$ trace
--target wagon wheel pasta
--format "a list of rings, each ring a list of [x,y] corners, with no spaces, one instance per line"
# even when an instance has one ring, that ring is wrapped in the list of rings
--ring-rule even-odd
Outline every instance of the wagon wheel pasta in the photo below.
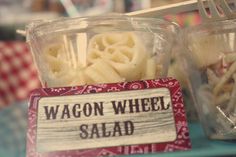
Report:
[[[149,65],[149,71],[152,71],[152,73],[155,73],[155,66],[150,67],[150,64],[147,64],[148,60],[148,58],[152,58],[150,56],[143,45],[138,37],[135,33],[130,32],[120,33],[122,32],[117,32],[115,33],[107,33],[96,35],[92,38],[88,48],[88,57],[89,63],[93,64],[94,60],[101,58],[107,60],[107,61],[112,67],[112,68],[116,70],[120,76],[126,79],[127,81],[138,80],[146,78],[151,78],[150,76],[145,76],[145,71],[146,71],[145,67]],[[153,76],[152,78],[155,78],[154,74],[152,74]]]
[[[52,45],[44,51],[44,59],[46,60],[49,73],[49,75],[45,77],[50,87],[51,86],[56,86],[79,85],[89,84],[104,83],[110,83],[128,81],[147,79],[153,79],[160,75],[162,70],[162,65],[156,63],[157,58],[150,53],[142,42],[139,36],[134,32],[108,32],[94,35],[88,42],[87,55],[87,65],[84,67],[80,66],[80,64],[71,64],[72,61],[75,62],[75,58],[71,58],[70,56],[76,56],[80,53],[68,48],[69,41],[64,42],[64,44]],[[66,52],[71,51],[73,52]]]

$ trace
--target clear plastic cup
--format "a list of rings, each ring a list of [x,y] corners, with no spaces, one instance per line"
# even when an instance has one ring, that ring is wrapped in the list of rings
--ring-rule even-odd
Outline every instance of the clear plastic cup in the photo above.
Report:
[[[74,86],[79,85],[120,82],[150,79],[167,76],[167,72],[170,59],[170,54],[178,32],[178,26],[172,23],[160,19],[148,18],[139,18],[116,15],[110,16],[100,16],[80,18],[66,18],[50,21],[37,21],[27,26],[27,39],[34,57],[39,73],[40,78],[43,86],[48,87]]]
[[[184,44],[186,48],[185,61],[182,62],[187,69],[190,83],[191,82],[190,90],[194,96],[198,115],[207,136],[212,139],[236,139],[236,26],[235,24],[236,20],[214,22],[188,28],[183,31],[182,37],[184,40]]]

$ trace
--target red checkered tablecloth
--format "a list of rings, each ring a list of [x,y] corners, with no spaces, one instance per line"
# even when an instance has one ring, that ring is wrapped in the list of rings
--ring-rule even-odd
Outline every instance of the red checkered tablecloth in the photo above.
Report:
[[[31,91],[36,88],[40,87],[40,83],[35,66],[34,67],[32,56],[28,48],[26,43],[15,41],[17,42],[10,41],[12,42],[6,42],[0,41],[0,108],[20,100],[23,100],[28,98]]]

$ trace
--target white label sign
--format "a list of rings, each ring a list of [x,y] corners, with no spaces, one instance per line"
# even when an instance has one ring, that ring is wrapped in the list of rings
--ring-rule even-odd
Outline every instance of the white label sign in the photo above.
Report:
[[[44,97],[39,100],[38,107],[37,132],[37,152],[43,152],[82,149],[129,145],[167,142],[174,141],[177,135],[175,125],[170,94],[169,89],[165,88],[159,88],[157,89],[150,89],[130,91],[114,92],[89,94],[68,96],[50,97]]]

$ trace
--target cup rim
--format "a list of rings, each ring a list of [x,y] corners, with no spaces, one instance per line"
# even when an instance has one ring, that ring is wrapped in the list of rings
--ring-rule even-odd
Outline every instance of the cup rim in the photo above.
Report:
[[[173,28],[170,30],[168,30],[172,33],[177,34],[180,30],[180,26],[176,23],[159,18],[149,18],[143,17],[129,16],[121,14],[117,14],[113,15],[114,14],[110,14],[108,15],[89,16],[79,17],[65,17],[49,20],[39,20],[33,21],[27,25],[26,26],[26,31],[28,32],[39,31],[39,29],[52,25],[55,25],[66,22],[66,23],[75,22],[75,21],[78,22],[86,21],[84,22],[95,21],[100,21],[105,20],[110,21],[114,20],[133,21],[141,21],[146,22],[151,24],[151,23],[164,26],[168,27],[169,26]],[[159,28],[164,30],[166,30],[163,28]]]

